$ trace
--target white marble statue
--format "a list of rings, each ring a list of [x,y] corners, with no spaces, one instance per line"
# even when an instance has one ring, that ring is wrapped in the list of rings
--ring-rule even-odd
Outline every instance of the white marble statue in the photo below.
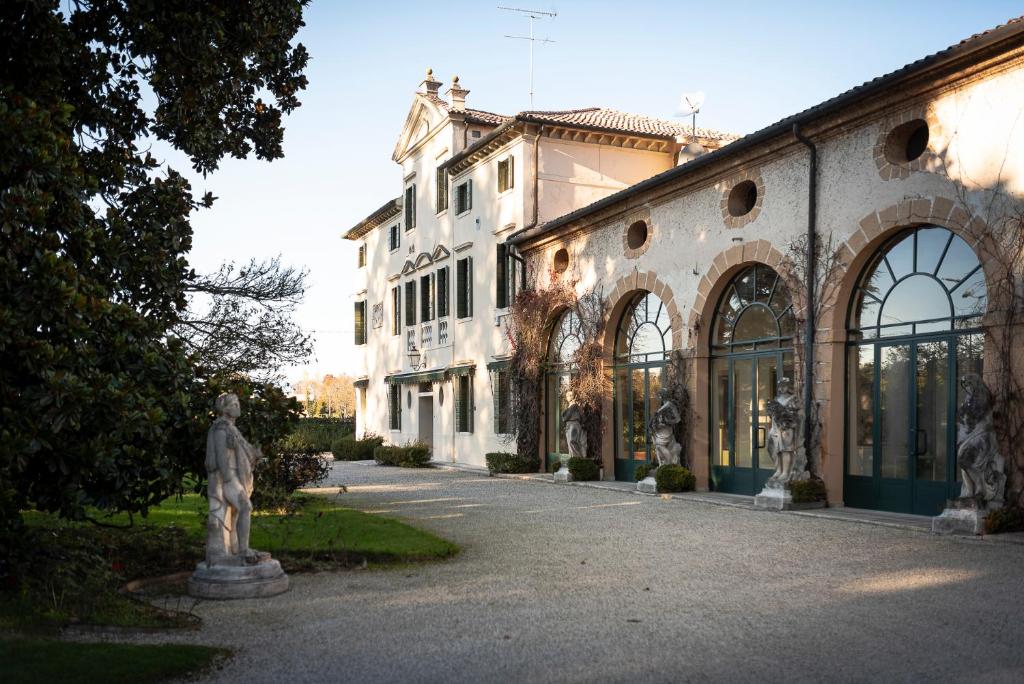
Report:
[[[587,436],[582,424],[582,409],[573,401],[562,414],[561,419],[563,425],[570,458],[587,458]]]
[[[778,381],[776,397],[767,404],[766,412],[772,422],[767,436],[766,450],[775,465],[775,471],[768,481],[767,487],[784,487],[786,483],[803,476],[803,467],[794,467],[801,451],[799,443],[799,428],[800,414],[798,397],[793,391],[793,382],[788,378],[783,377]]]
[[[675,426],[681,421],[681,415],[679,409],[671,398],[671,391],[663,386],[659,392],[661,404],[649,422],[649,428],[654,446],[654,456],[658,466],[671,464],[679,466],[682,447],[675,438],[674,433]]]
[[[971,373],[964,376],[959,380],[965,394],[958,411],[958,436],[957,463],[962,475],[961,503],[968,507],[972,502],[982,509],[993,509],[1003,507],[1006,479],[1004,458],[1000,455],[992,421],[992,405],[991,394],[979,375]]]

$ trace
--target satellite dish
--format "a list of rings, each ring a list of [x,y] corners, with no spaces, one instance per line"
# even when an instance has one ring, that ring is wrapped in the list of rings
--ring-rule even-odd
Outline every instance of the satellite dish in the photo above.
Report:
[[[701,91],[696,92],[682,93],[679,105],[679,116],[686,116],[698,113],[705,100],[705,94]]]

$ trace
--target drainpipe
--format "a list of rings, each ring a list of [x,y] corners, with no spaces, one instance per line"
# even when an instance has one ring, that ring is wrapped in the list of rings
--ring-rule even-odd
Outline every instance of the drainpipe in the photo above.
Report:
[[[536,226],[539,218],[539,147],[545,126],[541,124],[536,138],[534,148],[533,171],[533,207],[532,226]]]
[[[804,411],[804,445],[809,464],[812,458],[811,449],[812,419],[812,389],[814,372],[815,310],[816,238],[817,196],[817,150],[815,144],[800,132],[799,124],[794,123],[792,130],[796,139],[808,148],[810,155],[809,168],[806,283],[807,305],[805,320],[805,365],[803,389]]]

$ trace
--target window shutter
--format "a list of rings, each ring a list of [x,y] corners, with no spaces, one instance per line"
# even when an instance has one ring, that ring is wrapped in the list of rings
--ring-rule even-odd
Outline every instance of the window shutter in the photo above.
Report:
[[[408,281],[405,286],[406,290],[405,295],[406,299],[405,306],[406,318],[405,323],[408,327],[416,324],[416,285],[415,281]]]
[[[442,318],[448,316],[447,297],[447,267],[438,270],[436,274],[437,311],[438,318]]]
[[[466,182],[466,190],[467,196],[466,205],[465,209],[468,210],[472,209],[472,192],[473,184],[471,179]]]
[[[507,163],[504,159],[497,162],[498,172],[498,192],[500,193],[507,189]]]
[[[506,183],[507,190],[514,187],[514,156],[510,155],[507,160]]]
[[[464,432],[463,404],[464,405],[462,394],[463,390],[462,380],[463,382],[463,376],[458,376],[456,380],[456,385],[454,395],[454,405],[456,428],[456,432]]]
[[[466,318],[468,313],[466,287],[467,275],[467,259],[457,261],[456,287],[457,295],[457,318]]]
[[[355,345],[361,345],[365,344],[365,301],[356,301],[354,308],[355,332]]]
[[[493,370],[492,375],[493,419],[493,430],[494,434],[502,434],[502,423],[501,417],[503,401],[502,394],[502,386],[501,382],[502,374],[502,370]]]
[[[420,277],[420,321],[425,322],[432,320],[431,309],[431,299],[432,291],[430,285],[430,275],[425,275]]]
[[[500,309],[508,307],[508,268],[507,245],[503,243],[496,244],[496,306]]]
[[[392,315],[391,319],[393,335],[399,335],[401,327],[401,288],[397,286],[392,288]]]
[[[474,430],[474,421],[475,407],[474,402],[472,376],[467,375],[463,377],[466,384],[466,405],[465,409],[466,419],[466,432],[472,433]]]
[[[473,284],[473,257],[466,257],[466,273],[467,271],[466,281],[467,317],[472,317],[473,313],[473,293],[474,289]]]

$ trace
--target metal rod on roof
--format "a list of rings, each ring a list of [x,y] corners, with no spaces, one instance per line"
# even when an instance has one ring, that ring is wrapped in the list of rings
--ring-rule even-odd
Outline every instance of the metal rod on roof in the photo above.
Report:
[[[529,65],[530,81],[529,98],[531,111],[534,107],[534,46],[535,42],[548,43],[556,42],[547,38],[537,39],[534,34],[534,19],[544,16],[555,18],[558,12],[546,12],[544,11],[498,6],[499,10],[516,12],[528,15],[530,22],[530,36],[519,36],[505,35],[506,38],[528,40],[530,45],[529,52]]]

